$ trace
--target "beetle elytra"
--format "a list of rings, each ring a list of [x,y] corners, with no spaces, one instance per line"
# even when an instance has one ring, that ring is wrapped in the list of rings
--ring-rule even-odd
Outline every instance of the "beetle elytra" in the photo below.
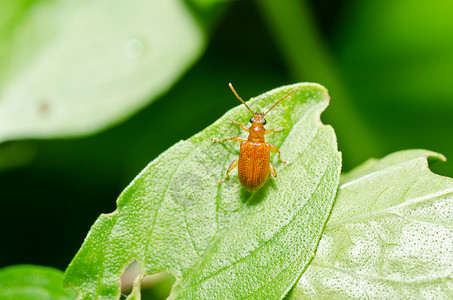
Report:
[[[265,184],[269,173],[271,173],[274,178],[278,176],[275,168],[270,161],[270,150],[275,151],[278,155],[279,160],[287,166],[290,162],[283,161],[280,157],[280,152],[278,148],[265,141],[264,136],[271,133],[282,131],[284,128],[265,130],[264,125],[266,124],[265,115],[271,111],[274,107],[296,90],[295,88],[275,103],[269,110],[264,113],[257,112],[253,113],[242,98],[238,95],[230,82],[229,86],[235,95],[253,115],[250,120],[251,126],[247,127],[233,120],[229,121],[233,124],[237,125],[242,129],[248,133],[248,138],[238,137],[234,137],[221,140],[214,138],[212,142],[217,142],[222,143],[228,140],[241,142],[239,158],[231,163],[227,171],[224,179],[219,181],[220,184],[225,182],[229,178],[229,174],[234,168],[238,166],[238,175],[240,182],[248,191],[252,192],[257,190]]]

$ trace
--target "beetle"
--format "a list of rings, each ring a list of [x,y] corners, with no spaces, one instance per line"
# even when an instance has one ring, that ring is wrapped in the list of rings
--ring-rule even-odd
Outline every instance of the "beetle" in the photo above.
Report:
[[[282,131],[284,128],[266,130],[264,126],[266,123],[265,115],[271,111],[272,109],[296,90],[296,88],[291,91],[275,103],[269,110],[264,113],[259,112],[253,113],[242,98],[238,94],[231,83],[228,84],[230,88],[238,99],[242,102],[252,115],[250,119],[251,126],[247,127],[233,120],[229,121],[233,124],[237,125],[243,130],[248,132],[248,138],[238,137],[233,137],[222,140],[214,138],[213,142],[222,143],[229,140],[241,142],[240,149],[239,158],[231,163],[227,171],[224,179],[219,181],[219,185],[223,183],[229,178],[229,173],[238,166],[238,176],[241,184],[250,192],[256,191],[264,185],[270,172],[274,178],[278,176],[275,168],[270,161],[270,150],[275,151],[278,155],[278,159],[287,166],[290,162],[284,161],[280,158],[280,152],[278,148],[266,141],[264,136],[268,134]]]

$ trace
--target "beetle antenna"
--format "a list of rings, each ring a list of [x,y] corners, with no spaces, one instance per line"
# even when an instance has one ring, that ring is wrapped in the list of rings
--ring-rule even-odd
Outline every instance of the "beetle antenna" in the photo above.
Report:
[[[245,102],[238,94],[235,90],[232,84],[230,82],[229,85],[230,88],[238,99],[241,101],[252,114],[253,116],[254,114],[251,110],[247,105]]]
[[[283,100],[293,93],[297,88],[294,88],[294,89],[290,91],[290,92],[275,103],[263,116],[263,117],[269,112],[278,104]]]

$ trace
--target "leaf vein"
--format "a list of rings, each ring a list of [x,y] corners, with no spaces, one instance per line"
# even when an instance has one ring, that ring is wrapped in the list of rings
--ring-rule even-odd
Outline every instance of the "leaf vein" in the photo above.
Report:
[[[394,211],[398,209],[406,207],[420,202],[431,198],[435,198],[453,193],[453,187],[439,192],[433,193],[419,197],[414,198],[402,203],[389,208],[365,214],[352,217],[342,220],[331,223],[326,225],[326,231],[340,225],[347,223],[351,223],[369,218],[372,218],[387,214],[395,214]]]
[[[421,223],[423,223],[435,226],[440,226],[448,228],[453,229],[453,224],[442,222],[437,222],[433,220],[423,219],[413,216],[406,215],[404,216],[400,215],[396,215],[402,219],[409,221],[413,221]]]
[[[399,164],[389,166],[370,173],[340,185],[339,189],[342,189],[348,186],[356,183],[369,178],[372,177],[385,173],[394,169],[400,168],[401,166],[412,162],[415,161],[425,159],[422,157],[417,157],[417,158],[398,163]]]
[[[342,273],[344,273],[351,276],[356,277],[362,278],[371,281],[382,281],[399,283],[406,284],[432,283],[438,281],[444,281],[453,279],[451,273],[443,276],[421,280],[400,280],[393,278],[388,278],[376,276],[376,277],[364,274],[351,271],[341,268],[330,266],[318,263],[314,260],[311,264],[320,268],[328,269]]]
[[[279,231],[274,234],[271,238],[266,241],[262,243],[256,248],[243,257],[235,261],[229,265],[225,266],[211,274],[203,278],[196,283],[189,287],[194,287],[211,278],[222,272],[227,269],[232,267],[237,264],[255,255],[257,251],[264,247],[266,245],[275,240],[284,230],[287,227],[294,221],[297,216],[299,216],[300,212],[304,210],[305,205],[299,209],[288,222],[279,229]],[[318,183],[316,187],[308,198],[310,199],[312,196],[318,189],[323,179],[327,172],[328,168],[327,164],[325,164],[325,168],[323,174],[320,178]]]
[[[175,174],[179,169],[179,168],[183,163],[185,160],[197,147],[196,147],[190,151],[189,150],[180,161],[179,163],[169,177],[168,183],[167,184],[163,191],[162,196],[160,200],[157,205],[156,211],[153,217],[153,222],[151,226],[151,228],[149,232],[145,250],[145,252],[148,251],[152,238],[152,236],[155,226],[157,220],[157,216],[162,204],[164,201],[166,194],[167,196],[168,189]]]
[[[296,264],[300,263],[299,261],[301,257],[299,255],[298,259],[296,259],[280,272],[269,281],[267,282],[268,284],[272,282],[274,278],[276,278],[278,277],[284,272]],[[246,299],[252,297],[253,294],[267,287],[268,286],[264,285],[262,286],[246,296],[243,298]],[[309,243],[306,244],[309,245],[312,243],[316,236],[312,236],[312,237]],[[304,250],[307,248],[305,247],[302,249]],[[315,255],[311,255],[313,256],[308,260],[312,260],[310,259]],[[318,235],[317,237],[319,237]]]

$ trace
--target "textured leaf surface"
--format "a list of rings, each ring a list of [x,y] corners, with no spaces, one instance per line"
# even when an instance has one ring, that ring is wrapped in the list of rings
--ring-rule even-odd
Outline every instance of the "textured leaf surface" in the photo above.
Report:
[[[324,88],[315,84],[297,84],[276,89],[249,101],[252,110],[264,110],[295,87],[299,88],[267,116],[267,128],[286,127],[285,131],[269,136],[269,141],[280,148],[283,158],[292,162],[291,166],[282,166],[275,157],[271,158],[277,169],[279,177],[274,180],[270,179],[262,189],[251,194],[240,185],[235,171],[224,185],[218,184],[232,160],[237,159],[239,144],[231,141],[224,144],[213,143],[211,139],[244,135],[237,126],[228,122],[232,119],[247,125],[250,115],[243,105],[234,108],[202,132],[173,146],[148,165],[120,195],[115,213],[102,216],[96,221],[81,248],[66,271],[65,283],[81,292],[82,299],[111,298],[119,297],[119,278],[125,267],[135,259],[140,263],[142,275],[164,270],[174,273],[177,281],[171,297],[189,299],[229,299],[244,297],[260,299],[269,298],[281,298],[293,285],[313,255],[336,193],[340,169],[340,159],[333,129],[320,123],[319,116],[328,104],[328,94]]]
[[[63,273],[59,270],[48,267],[29,265],[16,265],[14,266],[6,267],[0,270],[0,299],[5,300],[26,300],[30,299],[39,300],[68,300],[76,299],[77,293],[72,289],[63,289]]]
[[[315,298],[331,298],[428,299],[451,299],[453,295],[453,179],[436,175],[428,170],[427,157],[443,158],[441,155],[423,150],[411,150],[394,153],[380,160],[371,160],[342,177],[338,197],[314,259],[293,290],[290,299]]]
[[[31,137],[50,137],[86,134],[103,128],[128,116],[167,89],[199,54],[203,46],[203,37],[197,25],[181,0],[126,1],[121,0],[113,2],[104,0],[84,1],[34,1],[22,0],[14,1],[0,0],[0,118],[0,142],[4,140]]]

